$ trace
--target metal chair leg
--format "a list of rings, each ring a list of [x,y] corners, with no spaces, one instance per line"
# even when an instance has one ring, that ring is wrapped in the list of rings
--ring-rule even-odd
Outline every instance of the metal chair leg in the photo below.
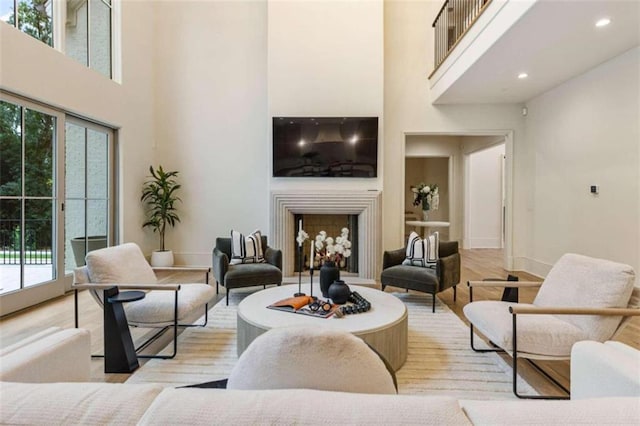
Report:
[[[570,395],[562,396],[540,395],[523,395],[518,393],[517,388],[517,363],[518,359],[517,354],[517,315],[512,313],[512,339],[513,343],[512,368],[513,392],[515,396],[521,399],[559,400],[566,400],[570,398]],[[553,383],[569,395],[569,391],[552,377],[538,366],[530,361],[535,368]]]

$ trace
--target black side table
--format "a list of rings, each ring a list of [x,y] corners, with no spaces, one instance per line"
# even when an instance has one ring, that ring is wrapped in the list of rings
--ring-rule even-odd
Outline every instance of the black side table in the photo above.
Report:
[[[122,303],[130,302],[140,300],[145,297],[145,292],[141,291],[129,291],[119,292],[117,286],[104,290],[104,354],[105,364],[104,369],[105,373],[129,373],[140,367]]]

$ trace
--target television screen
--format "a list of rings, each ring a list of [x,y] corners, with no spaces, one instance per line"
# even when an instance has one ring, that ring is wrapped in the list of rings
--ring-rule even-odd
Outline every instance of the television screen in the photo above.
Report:
[[[377,177],[378,117],[344,117],[329,118],[273,117],[273,177],[359,177],[370,178]]]

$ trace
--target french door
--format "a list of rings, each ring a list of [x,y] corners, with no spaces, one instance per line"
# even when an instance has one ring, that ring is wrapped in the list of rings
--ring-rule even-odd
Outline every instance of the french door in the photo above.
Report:
[[[0,315],[4,315],[61,295],[70,288],[71,280],[70,273],[76,265],[70,239],[98,234],[105,237],[105,246],[113,241],[113,159],[115,150],[112,130],[66,116],[64,112],[0,92]],[[84,238],[84,250],[91,249]]]

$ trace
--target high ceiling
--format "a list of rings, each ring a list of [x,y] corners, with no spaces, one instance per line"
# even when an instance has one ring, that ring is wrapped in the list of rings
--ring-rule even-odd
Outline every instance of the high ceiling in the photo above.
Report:
[[[584,72],[640,44],[640,0],[540,0],[451,85],[435,102],[439,104],[448,103],[523,103]],[[609,25],[599,28],[595,26],[596,21],[606,16],[612,21]],[[518,80],[517,75],[524,72],[529,76]]]

